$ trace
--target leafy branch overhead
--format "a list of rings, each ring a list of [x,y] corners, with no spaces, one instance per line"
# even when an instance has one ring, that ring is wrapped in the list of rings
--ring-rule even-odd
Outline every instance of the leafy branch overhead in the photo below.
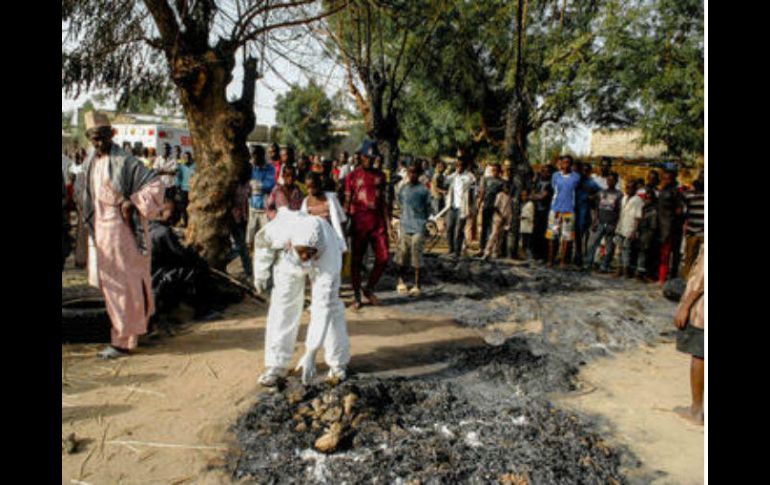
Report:
[[[281,128],[281,143],[293,145],[301,152],[308,154],[326,150],[340,139],[333,134],[332,120],[336,118],[339,113],[332,100],[328,98],[322,87],[312,81],[305,87],[294,86],[285,94],[279,95],[276,102],[276,119]]]

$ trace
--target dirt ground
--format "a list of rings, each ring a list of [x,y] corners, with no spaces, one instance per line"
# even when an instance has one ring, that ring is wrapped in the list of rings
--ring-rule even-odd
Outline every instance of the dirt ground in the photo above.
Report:
[[[262,369],[266,306],[249,300],[228,309],[219,321],[181,326],[175,336],[154,340],[130,358],[102,363],[94,358],[98,345],[62,345],[62,439],[73,433],[82,442],[81,450],[72,454],[62,453],[62,483],[84,484],[219,484],[232,482],[221,470],[225,448],[232,442],[227,428],[251,405],[260,390],[255,381]],[[599,416],[607,429],[609,439],[627,447],[649,468],[661,471],[655,483],[703,484],[703,429],[680,420],[669,410],[688,401],[688,359],[667,343],[633,350],[613,357],[599,359],[583,367],[579,377],[589,390],[575,396],[556,397],[559,403]],[[351,372],[406,375],[430,372],[441,364],[430,360],[435,353],[427,351],[445,346],[478,345],[492,333],[508,336],[521,332],[542,332],[539,321],[501,323],[482,329],[457,326],[450,319],[402,313],[396,305],[347,312],[352,352]],[[307,317],[305,313],[299,341],[303,340]]]
[[[555,401],[560,404],[603,417],[609,434],[615,442],[629,447],[646,466],[658,472],[659,477],[653,482],[660,485],[667,484],[694,485],[704,483],[704,428],[685,421],[672,412],[673,407],[690,404],[689,381],[690,357],[675,350],[674,344],[660,344],[653,347],[644,347],[591,363],[582,369],[579,378],[594,391],[577,396],[568,396]]]

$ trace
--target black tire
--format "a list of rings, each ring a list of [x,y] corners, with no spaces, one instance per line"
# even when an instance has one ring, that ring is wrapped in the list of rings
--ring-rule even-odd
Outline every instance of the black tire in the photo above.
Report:
[[[664,296],[671,301],[675,302],[679,302],[686,289],[686,281],[681,278],[674,278],[665,282],[663,286],[662,291]]]
[[[103,300],[96,299],[92,300],[79,300],[62,304],[62,343],[109,343],[111,338],[110,332],[111,324]]]

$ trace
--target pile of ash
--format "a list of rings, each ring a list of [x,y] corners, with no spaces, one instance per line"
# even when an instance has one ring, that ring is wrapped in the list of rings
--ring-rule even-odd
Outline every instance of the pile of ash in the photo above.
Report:
[[[569,294],[555,295],[551,298],[540,300],[540,312],[544,327],[544,335],[552,345],[555,352],[576,354],[583,360],[609,355],[641,345],[647,345],[670,340],[670,336],[675,305],[657,294],[610,289],[604,291],[585,294],[578,297]]]
[[[516,295],[538,300],[564,294],[573,295],[577,298],[584,294],[629,286],[626,282],[602,278],[575,271],[551,270],[538,263],[530,262],[513,265],[503,262],[492,262],[466,258],[457,260],[425,255],[425,267],[422,272],[423,294],[419,299],[397,295],[394,291],[398,275],[394,266],[390,265],[380,284],[382,298],[390,304],[399,305],[405,311],[432,315],[443,314],[450,316],[459,324],[472,327],[480,327],[521,317],[527,320],[526,315],[520,315],[522,307],[516,300]],[[503,304],[490,302],[502,296],[511,297]]]
[[[399,297],[393,292],[383,292],[384,299],[396,304],[405,312],[430,315],[445,315],[461,325],[471,327],[483,327],[500,322],[523,322],[540,321],[550,341],[560,349],[578,353],[582,360],[658,341],[671,327],[671,318],[675,310],[675,305],[661,296],[659,290],[637,282],[567,270],[549,269],[537,263],[521,263],[513,265],[502,262],[486,262],[475,259],[454,260],[441,257],[425,257],[425,284],[422,298]],[[390,276],[395,288],[395,271]],[[388,288],[389,283],[383,283],[382,288]]]
[[[422,277],[426,285],[445,286],[450,287],[455,284],[474,289],[484,295],[496,295],[514,288],[520,291],[540,293],[551,293],[563,291],[590,291],[607,286],[606,279],[597,279],[589,274],[573,270],[559,270],[546,268],[543,264],[531,261],[512,264],[502,261],[485,261],[478,258],[465,258],[455,259],[443,256],[425,255]],[[385,275],[395,280],[398,275],[394,265],[389,265]]]
[[[424,264],[421,275],[423,285],[427,287],[446,286],[450,288],[455,284],[464,288],[463,294],[482,292],[486,294],[490,292],[498,292],[502,289],[515,287],[520,279],[511,266],[503,263],[488,262],[473,258],[465,258],[455,259],[427,254],[423,256]],[[380,286],[384,288],[394,286],[399,274],[395,265],[389,264]],[[470,293],[468,289],[474,290]]]
[[[472,349],[456,357],[446,372],[415,378],[355,377],[334,387],[327,384],[303,387],[291,377],[285,389],[273,394],[262,394],[251,410],[236,423],[235,431],[240,447],[229,462],[230,471],[236,479],[252,479],[264,483],[490,483],[626,483],[620,470],[622,454],[607,445],[582,418],[553,407],[540,391],[570,388],[571,373],[550,365],[546,356],[539,357],[528,351],[524,341],[512,341],[496,349]],[[499,372],[506,385],[500,385],[494,373]]]
[[[446,360],[450,365],[441,373],[476,393],[488,397],[496,394],[510,402],[518,402],[518,396],[527,399],[543,397],[548,393],[557,392],[568,392],[576,389],[575,380],[578,370],[577,363],[564,359],[547,343],[536,337],[512,337],[499,346],[487,346],[471,347],[437,356],[436,360]]]

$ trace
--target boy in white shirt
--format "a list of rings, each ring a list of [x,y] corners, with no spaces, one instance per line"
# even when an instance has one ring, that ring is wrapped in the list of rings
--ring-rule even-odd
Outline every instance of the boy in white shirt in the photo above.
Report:
[[[641,197],[637,194],[638,184],[633,181],[628,181],[625,186],[625,194],[622,200],[619,220],[615,235],[616,243],[621,249],[621,263],[618,270],[617,276],[620,277],[624,275],[628,278],[633,277],[634,269],[631,264],[631,255],[638,239],[638,228],[641,220],[644,203]]]
[[[535,207],[533,202],[529,198],[529,192],[525,189],[521,191],[521,202],[522,206],[521,210],[520,227],[520,232],[522,239],[522,244],[526,254],[527,260],[532,260],[532,236],[534,225]]]

